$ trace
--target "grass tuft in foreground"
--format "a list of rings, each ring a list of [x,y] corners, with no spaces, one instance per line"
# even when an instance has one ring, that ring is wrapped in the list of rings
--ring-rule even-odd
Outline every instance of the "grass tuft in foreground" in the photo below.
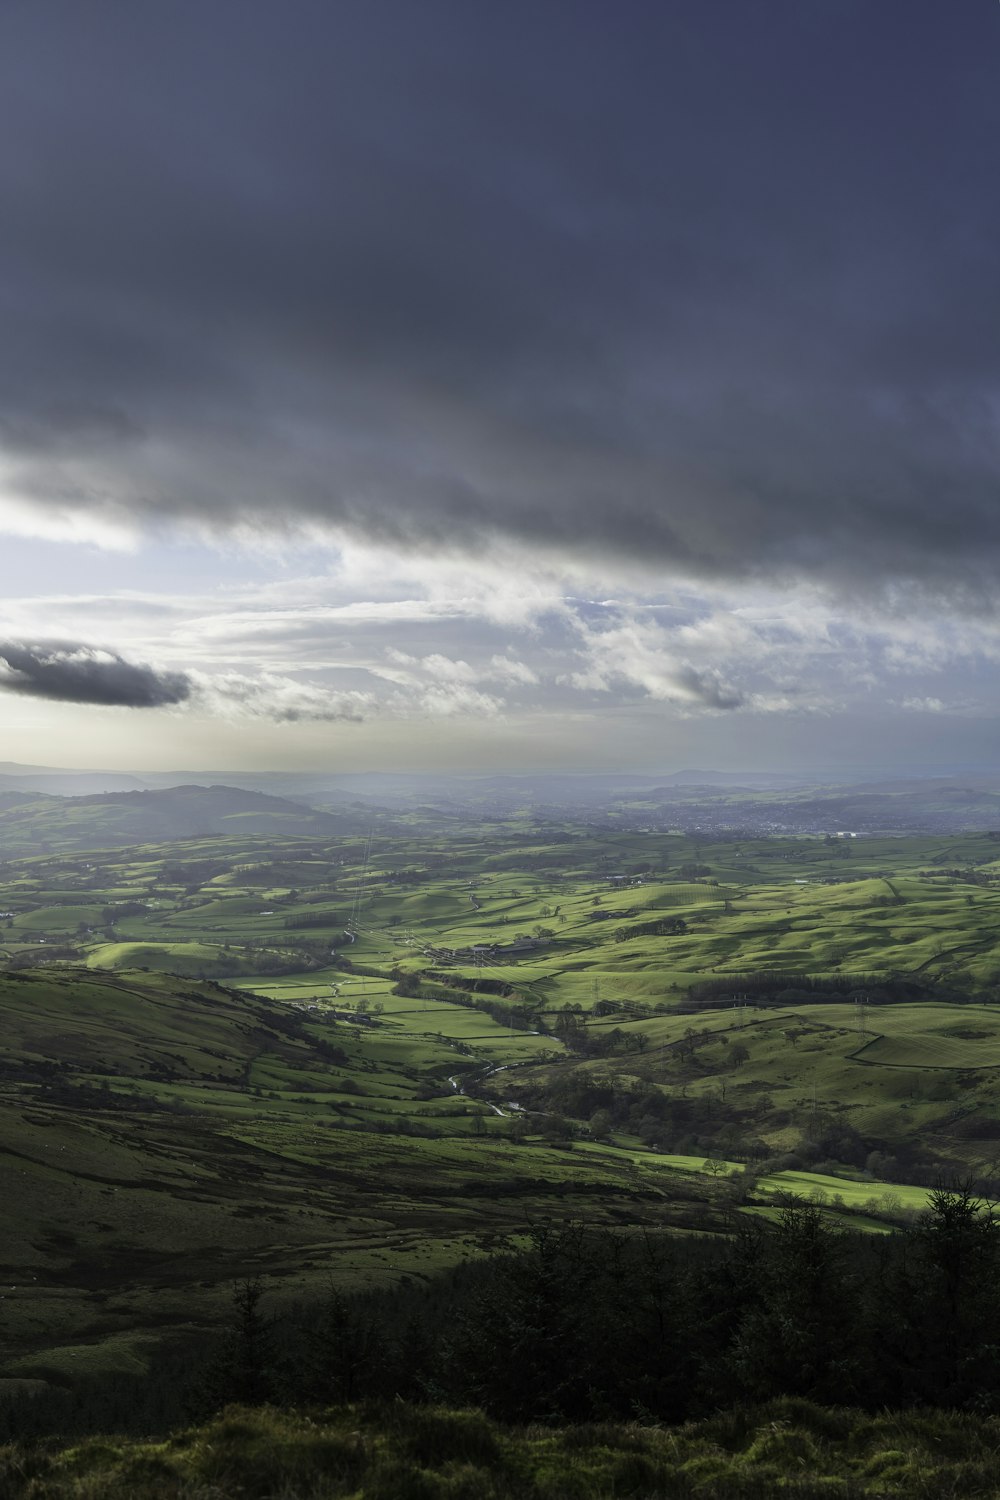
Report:
[[[726,1500],[760,1500],[777,1494],[792,1500],[829,1500],[837,1496],[985,1497],[999,1494],[1000,1419],[926,1411],[868,1416],[791,1399],[730,1412],[672,1429],[622,1424],[505,1428],[475,1411],[459,1411],[397,1403],[294,1413],[231,1407],[207,1424],[152,1443],[96,1438],[74,1446],[6,1447],[0,1451],[0,1493],[12,1500],[360,1500],[652,1500],[711,1495]]]

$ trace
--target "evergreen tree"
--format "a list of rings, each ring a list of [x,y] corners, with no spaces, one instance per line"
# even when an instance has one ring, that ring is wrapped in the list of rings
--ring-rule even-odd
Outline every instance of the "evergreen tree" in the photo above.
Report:
[[[296,1399],[329,1403],[348,1403],[378,1392],[387,1356],[385,1333],[376,1307],[360,1299],[349,1299],[332,1287],[323,1305],[304,1330],[304,1341],[292,1368],[286,1369],[286,1378]]]
[[[896,1324],[906,1341],[913,1377],[912,1398],[937,1405],[995,1410],[1000,1402],[1000,1225],[990,1205],[975,1196],[968,1185],[956,1191],[936,1190],[910,1239],[902,1295],[896,1298]]]
[[[783,1395],[799,1395],[821,1402],[844,1404],[856,1399],[860,1375],[854,1290],[847,1262],[848,1237],[830,1228],[819,1209],[811,1205],[797,1205],[784,1208],[757,1264],[756,1286],[750,1288],[753,1302],[739,1322],[729,1356],[731,1367],[744,1396],[757,1400]]]
[[[196,1381],[189,1403],[197,1414],[214,1411],[229,1403],[259,1405],[269,1400],[275,1393],[274,1334],[272,1321],[262,1314],[260,1307],[263,1291],[260,1280],[254,1279],[236,1283],[232,1296],[233,1319],[219,1349]]]

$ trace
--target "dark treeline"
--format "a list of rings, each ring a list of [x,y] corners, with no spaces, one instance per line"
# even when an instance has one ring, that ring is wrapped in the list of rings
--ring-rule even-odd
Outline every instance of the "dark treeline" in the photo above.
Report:
[[[202,1360],[194,1380],[179,1381],[177,1352],[157,1365],[146,1382],[112,1382],[20,1400],[0,1409],[0,1435],[97,1430],[153,1430],[185,1417],[203,1417],[230,1401],[296,1406],[394,1398],[477,1406],[504,1422],[586,1422],[616,1419],[677,1422],[733,1406],[788,1396],[872,1411],[915,1405],[991,1413],[1000,1411],[1000,1226],[989,1207],[965,1191],[936,1191],[926,1214],[911,1228],[881,1237],[839,1232],[811,1204],[786,1207],[774,1221],[747,1218],[726,1238],[591,1230],[581,1223],[533,1229],[528,1250],[499,1253],[424,1284],[359,1297],[331,1290],[324,1303],[270,1317],[259,1283],[237,1286],[231,1327]]]
[[[316,912],[300,911],[284,918],[282,926],[286,930],[334,929],[338,932],[344,928],[344,921],[343,917],[328,910]]]
[[[507,981],[478,977],[474,978],[441,970],[424,970],[423,977],[452,989],[471,992],[472,994],[492,995],[506,998],[518,994],[514,986]]]
[[[747,1219],[731,1237],[686,1239],[588,1229],[582,1224],[534,1229],[526,1252],[497,1255],[428,1289],[354,1300],[332,1293],[323,1311],[278,1326],[263,1321],[255,1287],[240,1289],[240,1321],[202,1387],[209,1402],[267,1399],[297,1404],[395,1396],[477,1406],[504,1421],[684,1420],[735,1404],[789,1395],[871,1410],[913,1404],[996,1412],[1000,1399],[1000,1227],[988,1207],[967,1193],[938,1191],[918,1225],[883,1238],[839,1232],[811,1204],[787,1207],[775,1222]]]
[[[499,1024],[516,1028],[546,1030],[544,1022],[521,993],[509,984],[483,979],[472,979],[459,975],[451,976],[444,972],[428,970],[416,973],[401,970],[397,967],[390,972],[394,994],[414,999],[435,999],[467,1009],[474,1009],[488,1016]],[[501,1004],[494,996],[507,997],[512,1003],[508,1005]]]
[[[883,975],[846,974],[824,977],[778,971],[755,971],[699,981],[687,989],[687,1004],[700,1008],[713,1008],[742,997],[758,1005],[785,1005],[808,1000],[812,1003],[851,1003],[864,998],[874,1004],[902,1003],[941,998],[941,988],[933,981],[923,981],[910,977],[887,977]],[[948,999],[962,999],[949,986]]]

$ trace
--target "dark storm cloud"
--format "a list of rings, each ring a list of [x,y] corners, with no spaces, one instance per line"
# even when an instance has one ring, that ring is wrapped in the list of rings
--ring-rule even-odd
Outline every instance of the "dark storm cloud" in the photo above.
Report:
[[[72,643],[49,642],[45,643],[0,643],[0,690],[62,702],[136,708],[150,708],[176,704],[187,700],[191,692],[191,683],[185,674],[156,671],[149,666],[133,664],[115,654]]]
[[[1000,563],[998,392],[1000,388],[1000,200],[995,189],[1000,100],[1000,6],[916,0],[629,1],[551,5],[431,0],[288,0],[181,0],[161,8],[54,0],[5,6],[0,17],[0,435],[11,492],[44,509],[275,525],[322,521],[374,538],[478,547],[493,534],[606,558],[610,552],[711,575],[789,574],[916,580],[975,596],[994,583]]]

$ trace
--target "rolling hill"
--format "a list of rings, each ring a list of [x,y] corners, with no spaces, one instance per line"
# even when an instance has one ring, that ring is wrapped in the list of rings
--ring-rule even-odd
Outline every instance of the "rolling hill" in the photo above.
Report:
[[[223,1316],[235,1278],[257,1276],[280,1298],[322,1292],[332,1275],[345,1287],[376,1286],[425,1275],[471,1255],[531,1220],[571,1217],[583,1203],[594,1222],[670,1222],[689,1213],[694,1199],[712,1224],[711,1188],[638,1191],[630,1159],[518,1146],[490,1105],[463,1096],[448,1076],[472,1064],[431,1016],[418,1034],[397,1023],[365,1028],[296,1004],[162,974],[63,968],[0,975],[0,1012],[5,1046],[0,1071],[0,1197],[18,1212],[5,1215],[0,1240],[4,1341],[0,1381],[54,1381],[106,1370],[137,1371],[161,1336],[189,1340]]]
[[[0,859],[38,852],[65,852],[118,847],[226,833],[310,838],[330,837],[367,828],[367,815],[317,811],[299,802],[220,784],[216,786],[184,786],[152,791],[126,791],[62,797],[6,793],[0,804]]]

